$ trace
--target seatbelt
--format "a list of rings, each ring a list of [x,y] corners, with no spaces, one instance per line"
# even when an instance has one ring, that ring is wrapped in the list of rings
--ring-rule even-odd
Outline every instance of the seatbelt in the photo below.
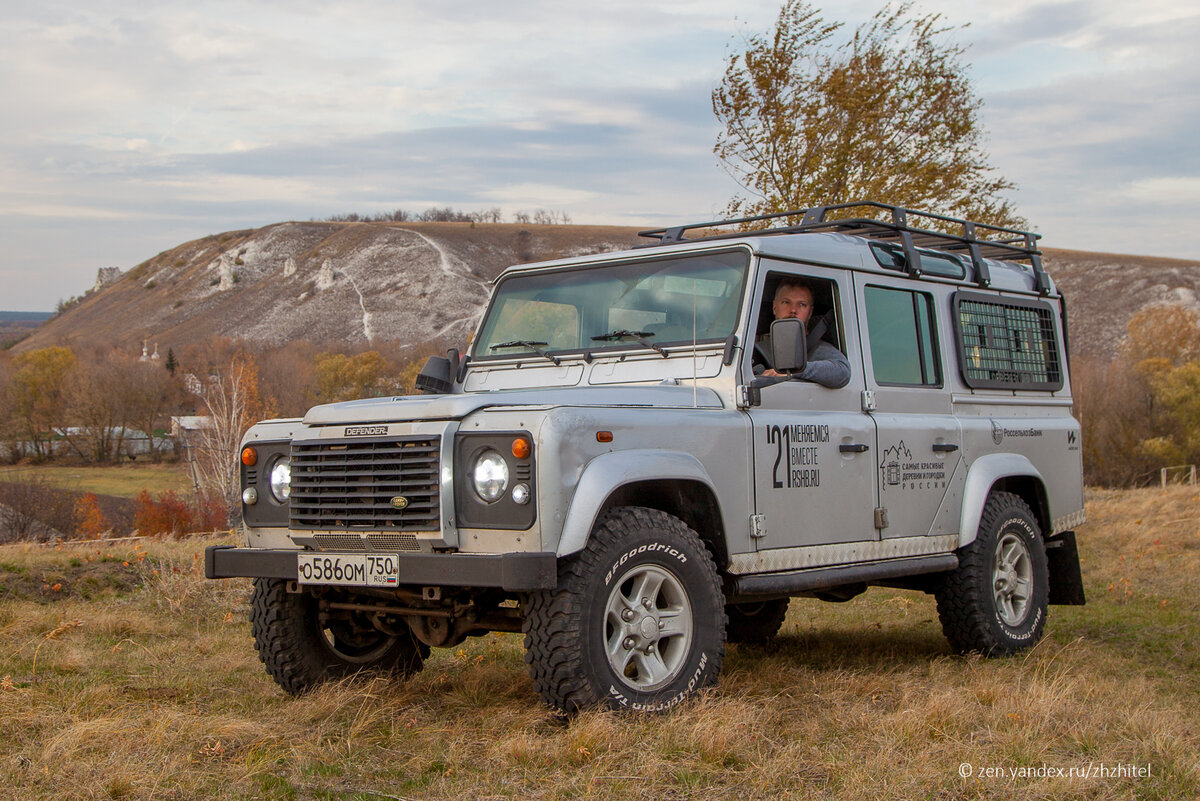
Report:
[[[821,342],[825,335],[830,330],[831,320],[834,311],[830,310],[824,314],[806,335],[806,346],[811,351],[817,344]]]

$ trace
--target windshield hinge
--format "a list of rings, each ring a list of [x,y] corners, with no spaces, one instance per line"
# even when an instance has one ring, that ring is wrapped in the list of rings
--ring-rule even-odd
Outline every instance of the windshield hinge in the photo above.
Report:
[[[754,407],[761,405],[761,388],[753,385],[738,385],[736,388],[736,401],[738,409],[744,409]]]

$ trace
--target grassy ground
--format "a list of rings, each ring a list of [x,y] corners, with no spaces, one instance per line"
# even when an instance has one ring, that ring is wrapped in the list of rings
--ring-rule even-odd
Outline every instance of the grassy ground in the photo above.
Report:
[[[43,465],[0,468],[0,481],[16,481],[32,478],[40,479],[57,488],[120,497],[133,498],[144,489],[155,495],[168,491],[174,491],[181,494],[192,492],[192,482],[185,466],[178,464],[133,463],[129,464],[94,466],[75,466]]]
[[[1187,489],[1089,493],[1089,524],[1080,531],[1089,604],[1081,608],[1052,607],[1046,639],[1028,655],[996,661],[953,656],[941,636],[933,602],[920,594],[878,588],[844,605],[795,600],[781,638],[769,649],[730,646],[720,686],[701,699],[660,717],[628,717],[594,711],[564,723],[539,705],[527,676],[517,635],[490,635],[453,649],[435,650],[423,673],[404,684],[365,678],[331,686],[294,700],[281,693],[263,672],[249,639],[246,581],[206,582],[200,576],[202,546],[216,540],[165,541],[118,547],[0,547],[0,797],[25,798],[527,799],[838,798],[861,799],[1194,799],[1200,797],[1200,653],[1200,498]],[[1150,774],[1139,778],[1110,775],[1132,765]]]

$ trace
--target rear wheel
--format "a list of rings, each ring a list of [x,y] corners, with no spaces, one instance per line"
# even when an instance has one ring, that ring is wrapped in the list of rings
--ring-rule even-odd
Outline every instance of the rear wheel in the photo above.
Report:
[[[558,589],[531,594],[527,600],[524,627],[527,661],[535,685],[546,703],[567,714],[592,706],[653,711],[668,709],[717,681],[724,650],[725,622],[723,598],[714,561],[697,535],[680,520],[661,511],[637,507],[623,507],[610,511],[598,524],[583,552],[560,563]]]
[[[319,600],[307,593],[288,593],[285,580],[259,578],[254,580],[251,620],[256,649],[267,671],[280,686],[291,694],[300,694],[325,681],[342,677],[366,670],[373,670],[404,676],[419,672],[430,648],[413,638],[406,625],[399,635],[388,634],[378,630],[367,621],[350,615],[322,620]]]
[[[1007,655],[1033,647],[1042,637],[1047,612],[1049,589],[1047,558],[1039,526],[1030,508],[1019,496],[1006,492],[993,492],[985,505],[976,540],[959,550],[960,566],[947,576],[936,594],[939,615],[945,635],[955,649],[961,652],[980,652],[989,656]]]

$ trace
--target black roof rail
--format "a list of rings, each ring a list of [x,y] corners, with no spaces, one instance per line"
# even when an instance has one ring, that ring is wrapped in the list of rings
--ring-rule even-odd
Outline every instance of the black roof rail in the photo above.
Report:
[[[1041,251],[1036,247],[1039,234],[871,201],[857,201],[785,212],[676,226],[639,232],[639,236],[658,240],[662,244],[720,239],[813,232],[837,232],[898,244],[904,253],[907,273],[915,278],[921,274],[917,248],[965,253],[974,267],[976,283],[983,287],[990,286],[991,277],[984,258],[1029,262],[1033,271],[1038,294],[1050,294],[1050,284],[1041,262]],[[879,218],[863,216],[829,218],[829,213],[858,208],[886,213]],[[745,228],[748,224],[775,220],[784,221],[783,225],[758,229]],[[918,226],[922,221],[937,221],[957,234]],[[709,230],[729,226],[740,226],[738,231],[713,233]],[[700,236],[686,237],[688,231],[705,232]],[[789,222],[798,217],[798,223]]]

